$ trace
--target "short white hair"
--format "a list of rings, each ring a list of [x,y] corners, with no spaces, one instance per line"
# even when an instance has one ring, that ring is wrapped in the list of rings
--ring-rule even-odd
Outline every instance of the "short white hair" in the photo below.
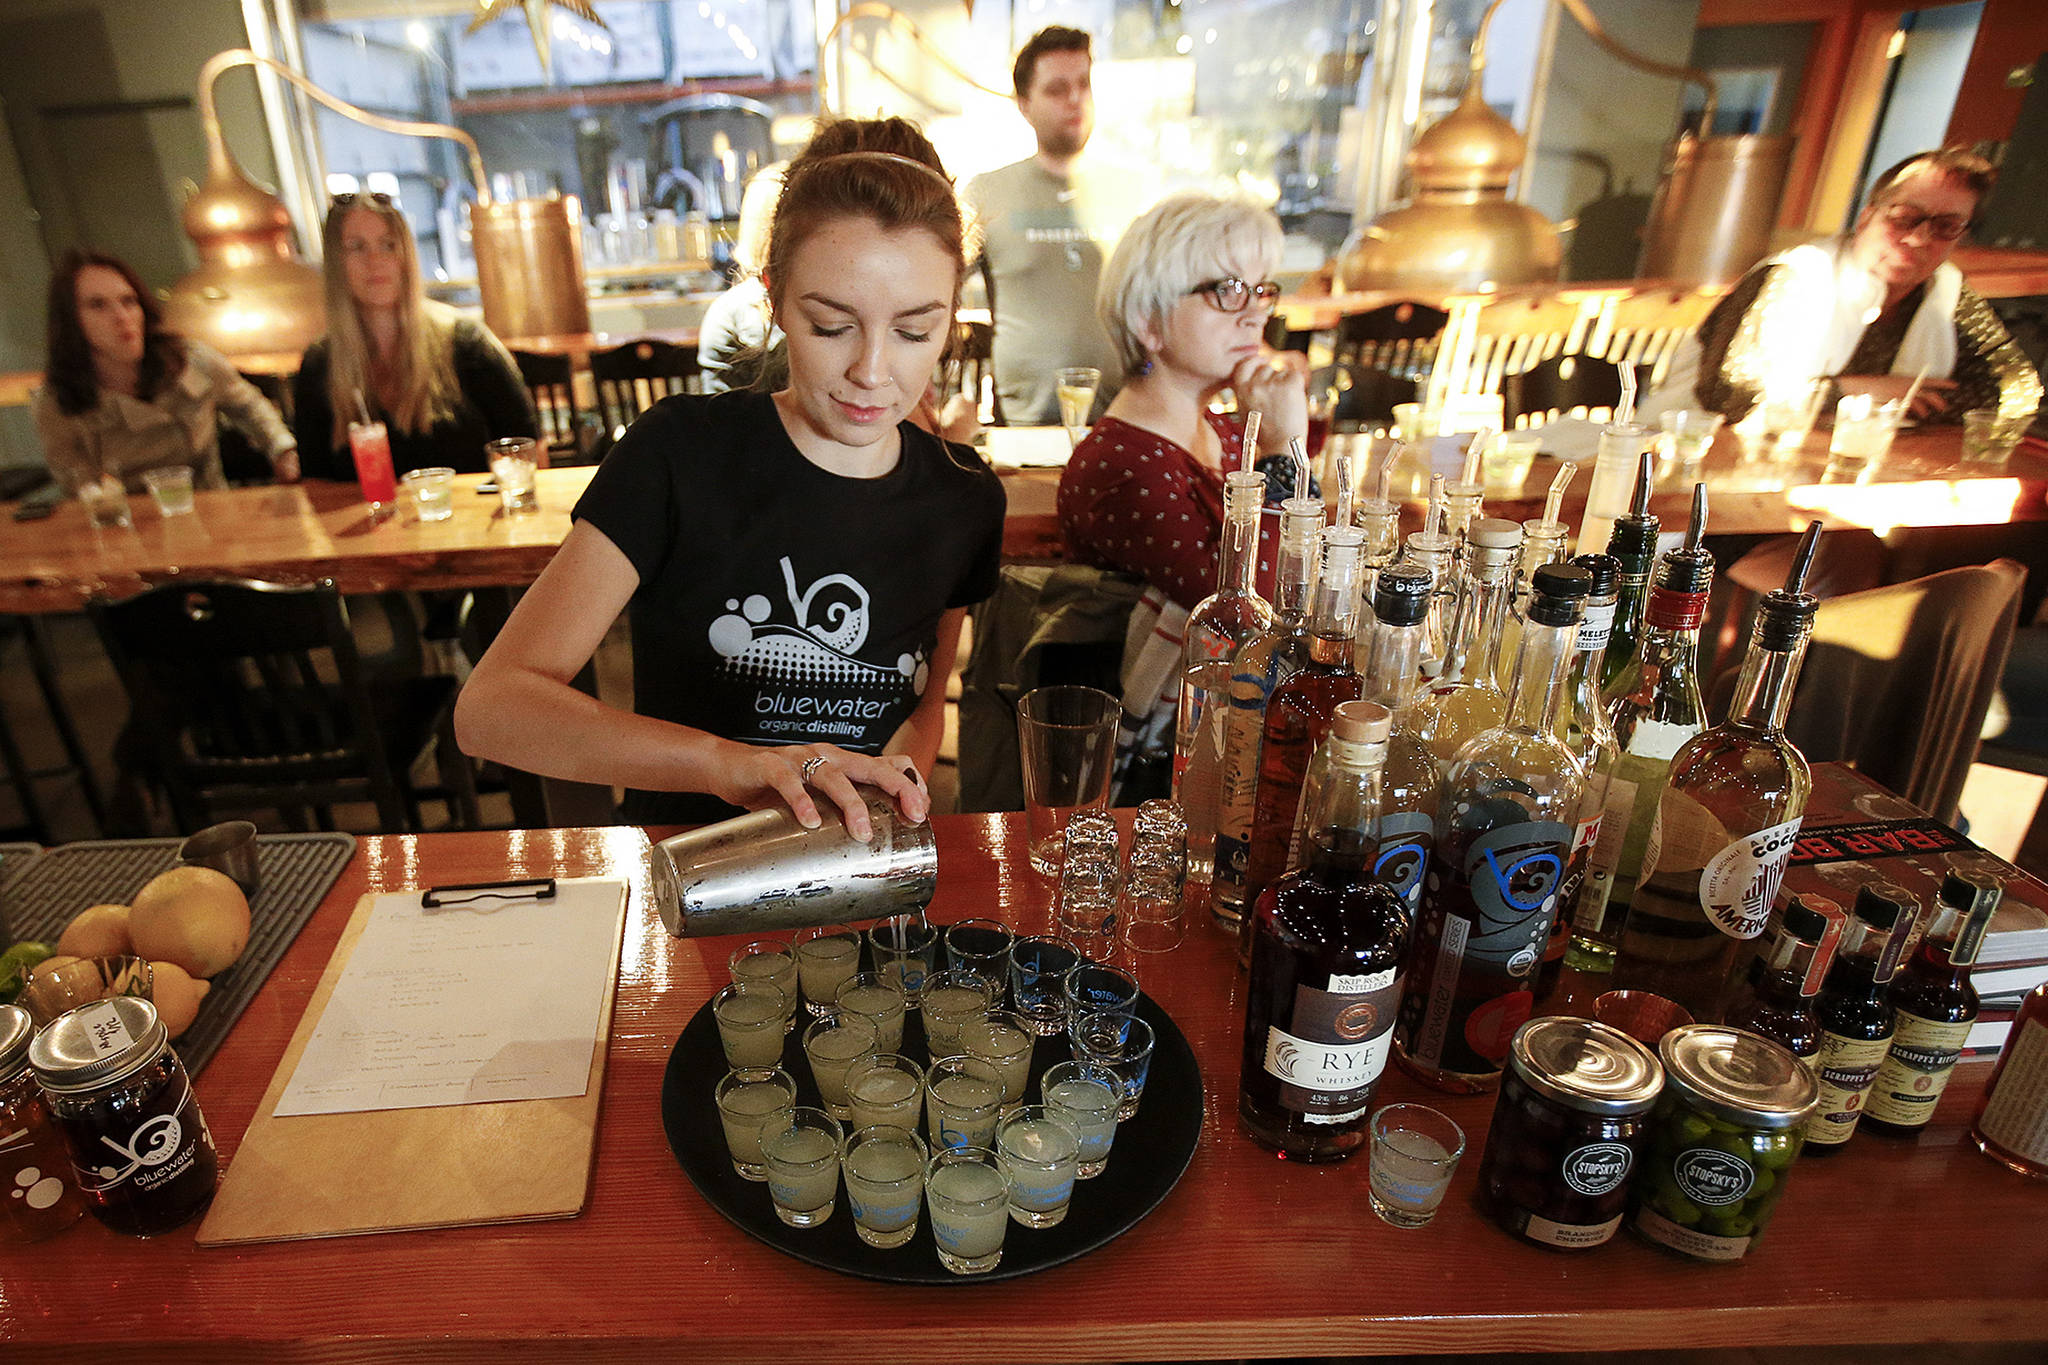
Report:
[[[1199,284],[1245,271],[1254,285],[1277,269],[1282,253],[1282,228],[1272,211],[1244,195],[1190,191],[1170,195],[1134,221],[1122,236],[1105,267],[1097,291],[1097,314],[1128,374],[1141,372],[1148,357],[1140,331],[1159,331],[1176,304]]]

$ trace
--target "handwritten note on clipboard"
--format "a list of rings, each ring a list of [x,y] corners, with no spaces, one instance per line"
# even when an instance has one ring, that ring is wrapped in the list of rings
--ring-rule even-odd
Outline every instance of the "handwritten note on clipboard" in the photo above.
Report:
[[[587,1193],[625,905],[625,884],[617,879],[563,879],[554,898],[428,910],[417,892],[362,898],[229,1169],[197,1240],[212,1245],[571,1216],[582,1209]]]

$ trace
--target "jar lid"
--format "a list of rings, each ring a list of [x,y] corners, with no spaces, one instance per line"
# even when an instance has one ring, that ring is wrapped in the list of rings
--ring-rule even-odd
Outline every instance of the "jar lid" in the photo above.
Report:
[[[1581,1017],[1549,1016],[1529,1020],[1514,1034],[1507,1064],[1524,1083],[1546,1097],[1584,1114],[1623,1116],[1644,1112],[1654,1106],[1664,1084],[1663,1068],[1647,1047],[1613,1027]]]
[[[151,1001],[124,996],[87,1003],[60,1016],[35,1037],[29,1049],[30,1062],[43,1088],[63,1094],[88,1090],[120,1080],[156,1060],[168,1048],[168,1036]]]
[[[34,1031],[32,1018],[26,1010],[16,1004],[0,1005],[0,1080],[10,1076],[23,1066]]]
[[[1747,1128],[1774,1130],[1790,1128],[1804,1121],[1819,1104],[1819,1087],[1812,1073],[1786,1048],[1761,1036],[1725,1025],[1698,1023],[1675,1028],[1664,1036],[1659,1049],[1669,1086],[1712,1116]]]

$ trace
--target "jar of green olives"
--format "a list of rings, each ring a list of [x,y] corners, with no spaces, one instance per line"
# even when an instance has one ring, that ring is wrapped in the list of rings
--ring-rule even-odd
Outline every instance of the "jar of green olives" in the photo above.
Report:
[[[1800,1152],[1801,1126],[1820,1102],[1814,1075],[1785,1047],[1757,1035],[1721,1024],[1691,1024],[1670,1031],[1658,1049],[1666,1074],[1665,1090],[1652,1118],[1649,1154],[1633,1193],[1633,1227],[1647,1239],[1694,1258],[1710,1261],[1739,1261],[1764,1231]]]
[[[1609,1241],[1622,1225],[1629,1183],[1647,1139],[1648,1118],[1663,1085],[1662,1067],[1647,1047],[1617,1030],[1589,1019],[1548,1015],[1523,1023],[1512,1039],[1478,1179],[1482,1202],[1497,1224],[1510,1233],[1545,1246],[1566,1249],[1591,1248]]]

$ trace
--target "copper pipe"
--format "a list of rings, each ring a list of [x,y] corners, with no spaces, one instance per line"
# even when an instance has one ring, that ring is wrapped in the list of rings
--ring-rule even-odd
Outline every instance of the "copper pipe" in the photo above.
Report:
[[[1561,4],[1603,51],[1632,67],[1700,86],[1705,95],[1701,126],[1703,136],[1711,131],[1718,102],[1718,87],[1713,77],[1703,70],[1659,62],[1636,53],[1611,36],[1583,0],[1560,0]],[[1492,19],[1504,0],[1492,0],[1479,23],[1473,46],[1471,69],[1475,80],[1483,69],[1486,38]]]
[[[938,45],[924,35],[914,21],[893,6],[873,0],[861,0],[841,13],[817,43],[818,106],[821,113],[832,113],[826,102],[827,83],[824,78],[828,48],[844,26],[852,20],[867,18],[882,19],[909,39],[913,45],[961,82],[986,93],[1005,99],[1011,98],[1013,92],[992,87],[979,81],[950,59]]]

